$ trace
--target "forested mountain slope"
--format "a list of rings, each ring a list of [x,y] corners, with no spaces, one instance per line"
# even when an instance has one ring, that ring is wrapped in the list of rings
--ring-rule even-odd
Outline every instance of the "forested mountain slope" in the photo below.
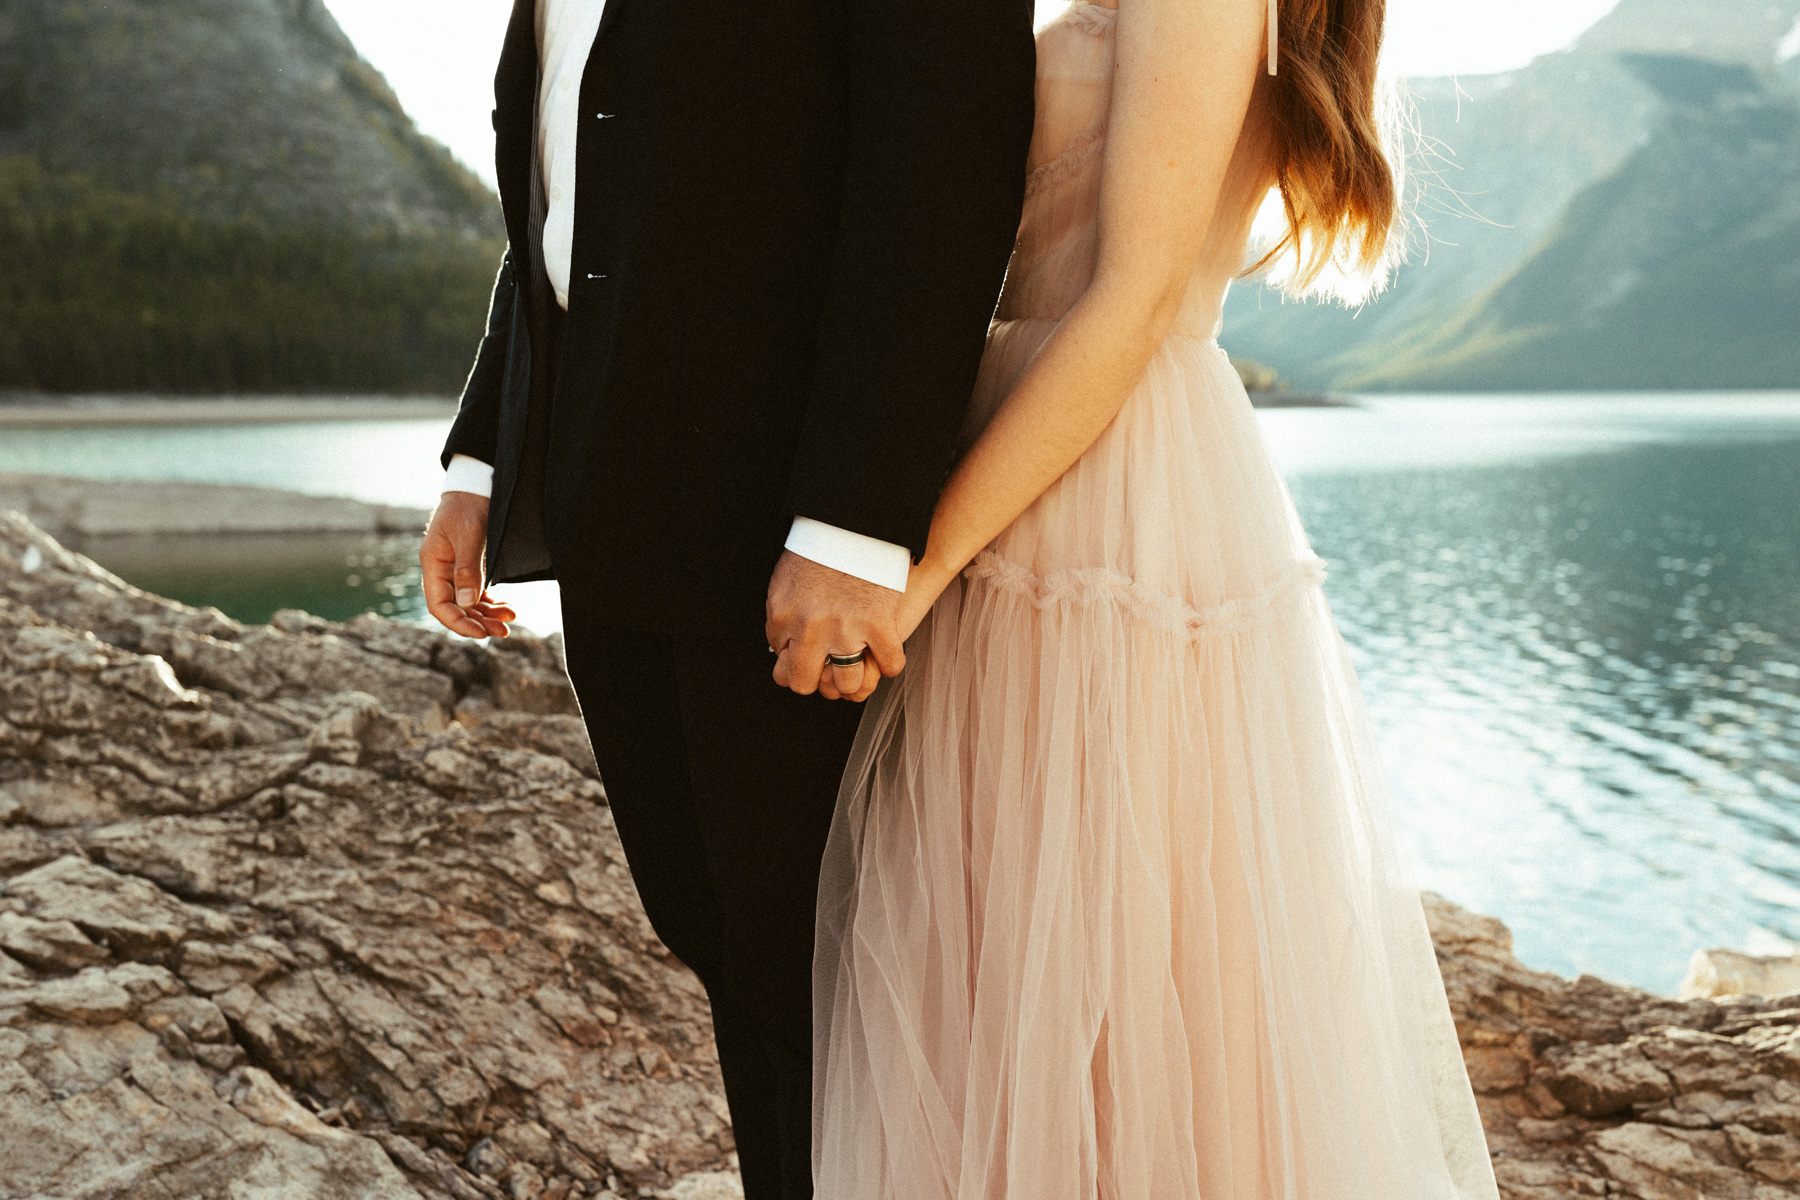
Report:
[[[0,0],[0,382],[0,388],[129,391],[450,390],[466,369],[503,237],[495,199],[445,148],[419,134],[377,72],[361,59],[319,0]]]

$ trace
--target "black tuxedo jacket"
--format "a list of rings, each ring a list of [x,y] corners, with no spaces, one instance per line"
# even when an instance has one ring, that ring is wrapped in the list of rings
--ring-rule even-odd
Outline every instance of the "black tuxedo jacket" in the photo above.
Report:
[[[1021,213],[1036,64],[1030,0],[610,0],[581,87],[574,247],[567,317],[552,298],[540,255],[544,203],[538,166],[536,0],[516,0],[496,79],[497,173],[509,240],[482,342],[443,456],[466,453],[496,466],[487,553],[493,581],[579,576],[612,621],[645,629],[760,635],[767,582],[793,515],[804,515],[923,552],[930,515],[946,476]]]

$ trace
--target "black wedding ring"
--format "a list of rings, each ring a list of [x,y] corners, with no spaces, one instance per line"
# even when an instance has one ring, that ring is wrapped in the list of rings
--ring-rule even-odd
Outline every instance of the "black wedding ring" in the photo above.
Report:
[[[832,654],[827,655],[828,662],[835,667],[849,667],[858,665],[865,661],[868,653],[868,647],[866,646],[853,654],[846,655]]]

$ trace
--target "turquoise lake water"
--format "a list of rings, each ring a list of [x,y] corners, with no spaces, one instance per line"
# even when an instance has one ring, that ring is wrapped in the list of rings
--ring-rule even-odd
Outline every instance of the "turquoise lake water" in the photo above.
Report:
[[[1314,543],[1332,571],[1325,587],[1361,673],[1422,885],[1506,920],[1527,963],[1568,974],[1585,971],[1667,993],[1694,949],[1711,945],[1781,952],[1800,939],[1800,393],[1762,395],[1382,398],[1357,409],[1266,411],[1263,424]],[[443,421],[202,428],[0,431],[0,471],[253,483],[428,507],[435,495]],[[256,621],[287,605],[341,617],[368,609],[418,615],[411,538],[110,540],[86,547],[100,561],[140,585]],[[514,590],[524,623],[545,632],[561,625],[552,584]]]

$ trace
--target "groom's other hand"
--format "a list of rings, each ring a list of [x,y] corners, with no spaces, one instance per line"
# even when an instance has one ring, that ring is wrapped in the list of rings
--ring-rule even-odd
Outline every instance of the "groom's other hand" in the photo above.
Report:
[[[778,651],[773,677],[776,683],[804,696],[817,691],[830,699],[865,700],[883,677],[899,675],[906,659],[898,630],[898,615],[903,593],[824,566],[785,550],[774,569],[768,592],[766,633],[769,646]],[[867,660],[852,667],[827,666],[827,654],[852,654],[867,645]]]
[[[442,494],[423,539],[419,554],[423,577],[423,592],[429,613],[450,631],[472,638],[507,637],[509,623],[517,618],[513,609],[492,600],[483,585],[485,543],[489,498],[469,492],[449,491]]]

